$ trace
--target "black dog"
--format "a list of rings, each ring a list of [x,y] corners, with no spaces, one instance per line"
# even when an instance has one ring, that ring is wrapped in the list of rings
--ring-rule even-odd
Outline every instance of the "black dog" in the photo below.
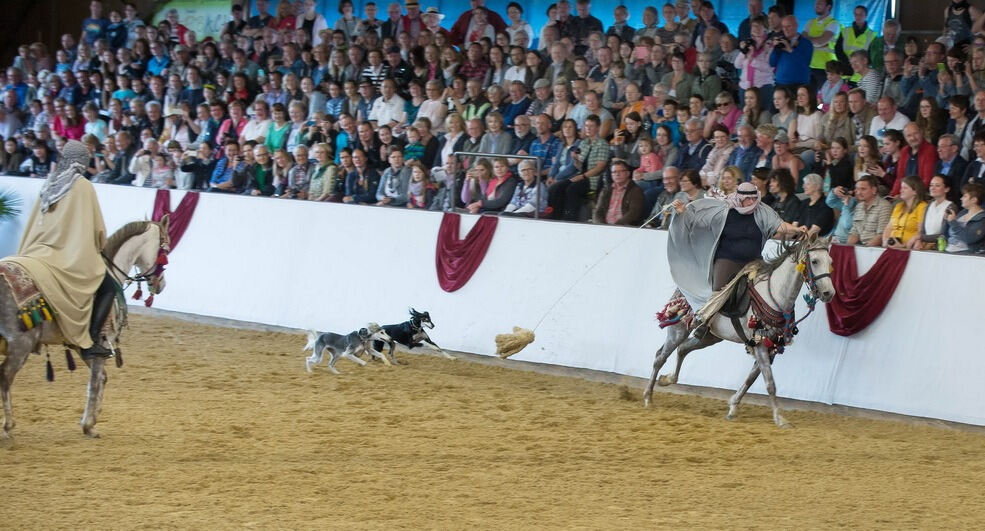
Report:
[[[394,357],[395,344],[398,343],[408,348],[420,347],[425,343],[429,344],[449,359],[457,359],[444,351],[431,340],[426,332],[424,327],[433,329],[434,325],[427,311],[419,312],[410,307],[411,319],[402,323],[382,326],[383,330],[389,335],[390,341],[385,342],[389,347],[388,356],[393,363],[397,363]],[[373,347],[379,352],[383,351],[384,341],[374,341]]]

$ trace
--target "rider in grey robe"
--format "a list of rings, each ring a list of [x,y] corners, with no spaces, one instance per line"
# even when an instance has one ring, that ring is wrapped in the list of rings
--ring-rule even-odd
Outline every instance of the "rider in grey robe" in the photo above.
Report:
[[[674,214],[669,229],[668,256],[672,277],[692,308],[696,310],[702,307],[712,294],[715,255],[730,209],[736,208],[735,204],[715,198],[705,198],[688,203],[682,212]],[[796,229],[786,223],[768,206],[757,201],[751,212],[741,212],[752,214],[763,236],[762,246],[781,229],[792,231]]]

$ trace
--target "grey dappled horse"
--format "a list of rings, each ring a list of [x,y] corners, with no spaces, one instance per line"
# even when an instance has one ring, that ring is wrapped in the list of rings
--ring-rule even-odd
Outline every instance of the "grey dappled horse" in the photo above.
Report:
[[[828,252],[829,239],[804,239],[785,247],[776,258],[763,262],[768,275],[749,286],[756,290],[771,309],[780,313],[792,310],[806,278],[811,295],[827,304],[835,295],[835,289],[831,278],[832,260]],[[684,320],[668,327],[664,345],[657,351],[650,380],[644,395],[644,405],[649,407],[655,382],[664,387],[677,382],[684,359],[689,353],[715,344],[725,340],[744,344],[731,319],[719,314],[710,319],[708,332],[702,338],[688,337],[693,329],[684,324]],[[755,346],[747,348],[755,359],[752,369],[743,384],[729,400],[729,411],[726,418],[731,420],[736,417],[739,403],[761,372],[764,376],[775,423],[780,427],[790,427],[777,405],[775,393],[776,389],[771,366],[774,354],[761,342]],[[661,368],[675,350],[677,350],[677,363],[674,374],[657,376]],[[755,331],[748,326],[753,310],[752,306],[738,320],[746,338],[752,338]],[[798,269],[798,264],[803,264],[802,271]]]
[[[56,321],[46,321],[27,331],[21,331],[18,318],[18,308],[5,282],[0,281],[0,357],[6,356],[0,366],[0,395],[2,395],[4,424],[0,434],[0,439],[8,438],[15,423],[12,413],[11,388],[14,378],[31,353],[39,353],[41,345],[63,345],[63,338]],[[170,243],[166,217],[161,222],[143,221],[129,223],[114,233],[107,241],[104,253],[114,264],[106,266],[108,271],[120,285],[129,278],[129,273],[135,266],[139,272],[137,278],[148,281],[150,293],[155,294],[164,290],[163,273],[158,268],[158,256],[161,251],[168,252]],[[104,357],[84,360],[90,369],[86,404],[81,421],[83,431],[87,436],[98,437],[93,429],[99,412],[107,378]],[[121,320],[112,314],[106,320],[114,319],[111,336],[107,338],[110,348],[115,348],[122,325]]]

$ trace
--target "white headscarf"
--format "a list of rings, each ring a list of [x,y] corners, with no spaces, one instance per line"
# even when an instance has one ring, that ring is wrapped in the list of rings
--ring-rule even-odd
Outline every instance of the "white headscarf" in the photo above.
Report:
[[[725,200],[729,207],[736,210],[741,214],[747,215],[753,212],[759,205],[761,201],[761,195],[759,190],[753,183],[745,182],[738,186],[737,191],[727,196]],[[755,197],[755,202],[749,206],[742,206],[742,200],[750,197]]]
[[[65,145],[60,155],[55,170],[49,174],[40,191],[40,208],[43,214],[68,192],[77,179],[85,178],[86,169],[90,159],[89,151],[84,143],[74,140],[70,140]]]

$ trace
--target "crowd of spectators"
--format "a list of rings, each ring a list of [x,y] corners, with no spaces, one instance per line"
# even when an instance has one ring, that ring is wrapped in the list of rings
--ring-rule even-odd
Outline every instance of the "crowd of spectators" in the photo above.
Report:
[[[42,178],[50,172],[66,139],[82,139],[92,151],[89,173],[94,182],[396,207],[552,218],[610,224],[667,226],[671,201],[725,196],[749,180],[784,220],[850,244],[962,252],[985,251],[985,15],[965,0],[951,0],[945,9],[943,36],[929,43],[903,35],[896,19],[869,28],[866,6],[854,7],[854,23],[843,26],[832,17],[832,0],[814,1],[815,18],[801,22],[778,5],[764,9],[763,0],[748,0],[749,16],[733,29],[720,22],[711,1],[683,0],[643,8],[635,24],[626,5],[615,7],[609,28],[591,13],[590,0],[560,0],[548,8],[548,23],[536,31],[525,21],[523,5],[511,1],[505,19],[478,0],[455,21],[415,0],[378,5],[369,1],[358,14],[350,0],[338,1],[339,16],[331,27],[313,0],[281,0],[272,14],[267,0],[256,0],[255,12],[236,4],[218,39],[201,39],[171,10],[156,26],[144,23],[133,4],[105,13],[102,1],[93,0],[78,37],[65,33],[53,55],[42,43],[20,45],[12,65],[1,73],[0,172]]]

